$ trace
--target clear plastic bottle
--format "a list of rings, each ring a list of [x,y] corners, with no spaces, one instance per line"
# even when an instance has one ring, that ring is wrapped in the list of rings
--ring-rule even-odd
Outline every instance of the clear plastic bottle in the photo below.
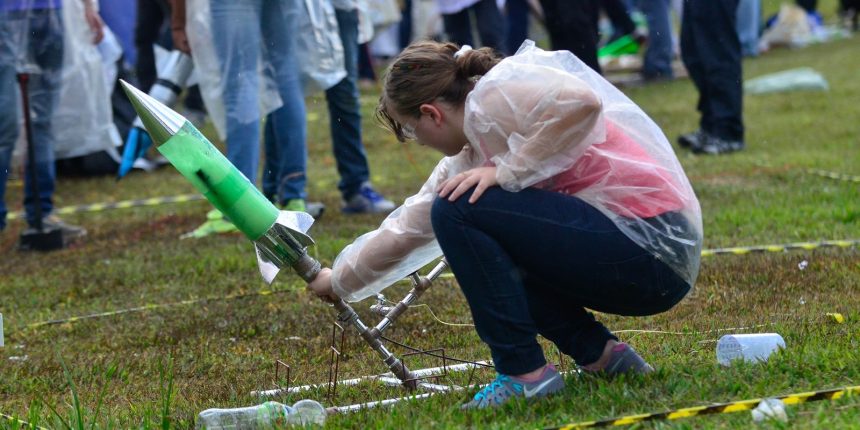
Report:
[[[298,401],[292,406],[285,405],[277,402],[271,401],[255,406],[227,409],[212,408],[199,413],[196,425],[196,430],[248,430],[281,428],[292,425],[324,424],[326,417],[326,410],[321,404],[313,400],[306,399]]]
[[[287,421],[287,417],[293,413],[292,407],[274,401],[270,401],[259,405],[240,408],[225,409],[213,408],[202,411],[198,416],[195,429],[218,430],[249,430],[284,427]]]
[[[719,339],[716,349],[717,360],[721,364],[727,366],[734,360],[742,360],[752,362],[765,362],[771,354],[781,348],[785,348],[785,341],[778,333],[756,333],[754,334],[735,334],[725,335]]]
[[[323,425],[327,416],[327,411],[321,404],[313,400],[307,399],[296,402],[292,407],[294,412],[288,418],[289,424],[305,425],[312,424]]]

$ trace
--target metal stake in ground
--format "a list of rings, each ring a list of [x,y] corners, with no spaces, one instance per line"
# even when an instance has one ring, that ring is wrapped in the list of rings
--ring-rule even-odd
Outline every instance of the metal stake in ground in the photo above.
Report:
[[[43,217],[37,173],[37,166],[35,154],[30,113],[28,85],[30,73],[18,73],[17,78],[19,85],[22,99],[28,159],[27,177],[29,177],[29,184],[34,200],[36,220],[33,226],[21,232],[19,250],[49,251],[63,248],[64,244],[62,230],[58,228],[46,228],[43,224]]]

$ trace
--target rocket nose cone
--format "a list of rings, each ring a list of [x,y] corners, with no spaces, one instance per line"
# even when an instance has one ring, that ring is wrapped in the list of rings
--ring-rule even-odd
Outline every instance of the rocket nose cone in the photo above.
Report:
[[[187,121],[184,117],[148,95],[123,80],[119,80],[122,86],[131,103],[144,125],[144,127],[156,145],[160,145],[172,137]]]

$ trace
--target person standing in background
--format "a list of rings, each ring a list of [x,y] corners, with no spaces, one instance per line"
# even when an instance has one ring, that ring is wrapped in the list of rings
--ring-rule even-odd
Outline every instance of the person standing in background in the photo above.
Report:
[[[275,170],[278,185],[276,203],[286,205],[290,199],[299,199],[304,207],[304,196],[292,196],[284,185],[290,180],[305,176],[305,169],[294,170],[293,166],[306,164],[306,113],[300,77],[295,33],[300,5],[298,1],[263,0],[209,0],[212,41],[223,86],[222,98],[226,117],[226,157],[252,184],[257,184],[260,155],[260,124],[264,115],[260,102],[260,83],[263,78],[257,69],[261,60],[270,65],[275,86],[283,105],[269,115],[277,144],[283,148],[300,147],[300,160],[277,159]],[[175,48],[193,56],[186,31],[186,0],[171,0],[173,40]],[[182,237],[202,237],[212,233],[226,233],[238,231],[218,210],[207,213],[207,219],[200,227]],[[306,209],[294,203],[294,207],[300,210]]]
[[[566,50],[571,52],[598,73],[603,73],[597,58],[597,45],[599,41],[599,36],[597,27],[600,4],[599,0],[579,0],[575,1],[559,0],[539,0],[544,12],[545,24],[550,37],[551,46],[553,50]]]
[[[505,54],[505,21],[495,0],[436,0],[440,12],[442,16],[445,30],[450,41],[459,45],[476,45],[473,41],[472,32],[471,15],[473,15],[481,42],[480,46],[489,47]]]
[[[342,211],[347,214],[378,213],[387,213],[395,208],[395,204],[376,192],[370,183],[370,171],[362,140],[361,118],[358,82],[358,6],[356,0],[332,0],[344,53],[344,64],[347,74],[340,82],[325,91],[330,120],[330,131],[335,159],[340,179],[338,186],[343,200]],[[277,195],[278,179],[274,173],[279,159],[286,165],[293,165],[287,170],[299,172],[306,169],[306,164],[298,165],[299,161],[304,160],[305,144],[299,145],[297,140],[288,140],[285,145],[276,138],[275,121],[271,121],[273,115],[280,114],[276,110],[266,123],[265,132],[266,164],[263,177],[263,190],[266,195]],[[305,195],[305,175],[295,175],[283,178],[281,185],[285,190],[281,195],[285,209],[306,211],[317,217],[321,213],[320,203],[305,203],[305,209],[301,205]]]
[[[32,228],[37,222],[37,205],[41,208],[43,229],[60,229],[65,241],[86,235],[85,228],[67,224],[52,214],[56,175],[54,159],[54,139],[51,123],[60,88],[64,49],[64,31],[61,0],[0,0],[0,230],[5,229],[7,212],[4,199],[7,180],[9,175],[14,147],[19,135],[19,119],[18,114],[21,101],[18,96],[16,75],[20,72],[29,72],[29,104],[32,112],[22,112],[32,118],[32,147],[36,165],[35,171],[25,168],[24,208],[28,225]],[[103,37],[103,24],[97,12],[97,5],[91,0],[65,0],[70,1],[83,1],[86,21],[93,35],[93,43],[99,43]],[[38,183],[38,196],[32,185],[33,181]]]
[[[737,12],[737,29],[743,57],[753,57],[758,56],[759,52],[758,46],[759,41],[761,14],[761,0],[740,0]]]
[[[739,151],[745,148],[742,112],[742,78],[741,47],[736,27],[738,0],[714,0],[710,1],[686,0],[683,7],[681,35],[681,57],[699,93],[698,109],[701,114],[699,130],[680,136],[678,140],[679,145],[697,154],[721,154]]]
[[[642,76],[646,81],[667,80],[674,78],[672,63],[674,56],[671,21],[669,7],[669,0],[637,0],[637,6],[646,19],[648,28],[648,41],[643,60]]]

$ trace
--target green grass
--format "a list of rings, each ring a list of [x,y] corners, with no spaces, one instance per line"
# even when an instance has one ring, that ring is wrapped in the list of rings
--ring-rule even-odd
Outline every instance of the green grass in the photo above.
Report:
[[[282,274],[272,287],[280,292],[224,301],[211,301],[30,329],[28,323],[150,304],[268,290],[259,277],[250,244],[239,235],[179,241],[177,238],[202,222],[209,203],[190,203],[72,215],[66,220],[88,227],[87,239],[71,248],[46,255],[14,252],[21,222],[14,222],[0,236],[0,311],[5,316],[6,346],[0,350],[0,411],[51,428],[188,428],[200,411],[212,407],[235,407],[260,403],[249,392],[273,387],[275,359],[291,363],[295,385],[327,381],[329,335],[334,311],[308,296],[296,275]],[[498,410],[462,413],[458,408],[472,391],[328,419],[332,428],[537,427],[637,413],[859,384],[860,252],[856,248],[705,258],[695,293],[670,312],[646,318],[599,316],[613,330],[664,330],[687,334],[622,333],[660,371],[647,377],[608,381],[570,377],[562,394],[541,402],[512,404]],[[860,83],[855,72],[860,65],[856,38],[790,51],[776,51],[744,63],[746,78],[801,66],[813,66],[830,81],[830,92],[788,93],[745,97],[748,150],[731,156],[701,158],[678,152],[702,204],[707,248],[860,237],[860,185],[806,174],[807,167],[860,175]],[[343,245],[379,223],[379,216],[340,216],[337,177],[330,148],[324,100],[309,100],[310,194],[330,207],[311,232],[319,244],[311,253],[329,265]],[[376,187],[399,201],[415,191],[435,164],[437,155],[415,146],[401,146],[371,121],[377,91],[364,94],[365,140]],[[170,167],[151,174],[134,174],[117,184],[110,178],[60,180],[56,197],[57,206],[191,193],[192,187]],[[448,356],[479,360],[490,356],[472,328],[442,326],[422,307],[408,311],[387,336],[420,348],[444,347]],[[697,127],[696,93],[689,80],[627,90],[629,95],[654,118],[670,138]],[[763,365],[718,366],[713,352],[719,329],[762,325],[751,331],[776,331],[785,338],[788,348]],[[789,407],[790,424],[764,424],[762,428],[858,428],[860,400],[856,397]],[[322,389],[280,400],[289,404],[307,396],[331,406],[402,396],[404,390],[368,384],[340,388],[331,402]],[[468,307],[451,278],[440,281],[423,299],[443,321],[470,322]],[[384,372],[384,364],[355,336],[349,336],[340,368],[342,378]],[[748,412],[646,424],[637,428],[748,428],[753,425]],[[439,366],[438,360],[411,358],[414,367]],[[408,287],[399,284],[386,292],[389,298],[400,298]],[[21,189],[11,188],[7,200],[17,210]],[[475,372],[472,382],[488,382],[494,376],[488,371]],[[829,311],[843,313],[847,322],[838,325],[826,316]],[[452,375],[441,382],[467,384],[469,375]],[[374,321],[363,302],[356,307],[367,320]],[[556,351],[547,344],[547,356],[556,361]],[[11,361],[9,356],[27,356],[26,361]],[[0,428],[16,428],[0,418]]]

